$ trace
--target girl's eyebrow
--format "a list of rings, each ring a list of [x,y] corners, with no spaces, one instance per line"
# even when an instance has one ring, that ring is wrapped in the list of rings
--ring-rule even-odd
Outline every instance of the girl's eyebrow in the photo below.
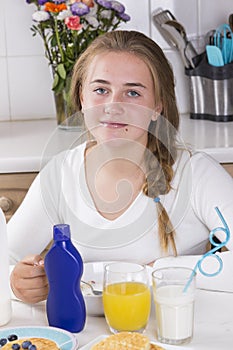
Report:
[[[146,89],[146,86],[141,83],[137,82],[139,83],[135,82],[129,83],[131,82],[124,84],[126,86],[132,87],[130,86],[134,87],[135,85],[137,87],[141,87]]]
[[[92,84],[98,83],[110,85],[110,82],[103,79],[96,79],[92,81],[89,83]]]
[[[129,83],[125,83],[124,86],[133,87],[140,87],[145,88],[147,87],[142,84],[143,83],[136,82],[127,82]],[[110,85],[110,82],[106,80],[102,79],[96,79],[90,82],[90,84],[93,84],[98,83],[103,84]]]

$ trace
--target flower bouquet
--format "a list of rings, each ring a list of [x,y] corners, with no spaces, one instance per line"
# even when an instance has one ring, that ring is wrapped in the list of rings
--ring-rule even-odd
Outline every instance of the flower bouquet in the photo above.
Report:
[[[130,16],[126,14],[124,5],[118,1],[100,0],[26,0],[27,3],[36,5],[37,10],[32,14],[33,24],[31,28],[34,36],[39,34],[43,40],[45,52],[45,56],[48,60],[52,70],[53,78],[53,84],[52,89],[55,94],[55,101],[57,112],[58,124],[61,124],[66,118],[72,114],[72,110],[64,111],[62,104],[70,106],[69,93],[71,74],[75,63],[78,57],[96,37],[106,32],[114,30],[119,26],[121,22],[126,22],[130,20]]]

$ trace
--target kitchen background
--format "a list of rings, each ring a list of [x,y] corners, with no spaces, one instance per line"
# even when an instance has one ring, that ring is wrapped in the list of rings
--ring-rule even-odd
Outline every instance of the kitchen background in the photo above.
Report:
[[[33,37],[30,29],[32,22],[31,16],[35,9],[34,5],[28,5],[25,0],[1,0],[0,21],[0,77],[1,81],[0,90],[0,121],[41,119],[46,118],[55,118],[55,109],[52,90],[52,80],[47,61],[44,57],[43,45],[40,36]],[[126,7],[126,11],[131,17],[131,21],[121,26],[121,28],[138,30],[152,37],[163,49],[173,67],[176,80],[176,91],[179,109],[180,113],[189,113],[189,96],[187,78],[184,74],[184,68],[179,53],[165,42],[152,23],[151,18],[153,11],[159,8],[170,10],[179,22],[183,24],[190,39],[194,40],[195,45],[201,49],[203,45],[203,35],[209,31],[228,21],[229,14],[233,12],[233,0],[121,0]]]

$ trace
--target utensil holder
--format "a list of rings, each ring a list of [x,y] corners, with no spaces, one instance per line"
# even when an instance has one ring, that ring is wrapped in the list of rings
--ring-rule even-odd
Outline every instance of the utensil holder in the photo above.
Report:
[[[221,67],[217,67],[209,65],[207,60],[206,53],[202,53],[194,58],[195,68],[191,69],[185,69],[185,74],[189,77],[190,100],[190,119],[204,119],[219,122],[226,122],[233,121],[233,62],[232,62]]]

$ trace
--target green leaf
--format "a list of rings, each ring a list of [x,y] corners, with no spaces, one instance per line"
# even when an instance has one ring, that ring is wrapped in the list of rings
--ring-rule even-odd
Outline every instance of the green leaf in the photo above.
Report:
[[[54,79],[52,87],[52,91],[53,89],[54,91],[57,86],[59,82],[59,77],[57,73],[54,74]]]
[[[63,90],[65,86],[65,81],[61,79],[59,79],[59,81],[57,85],[53,90],[55,94],[57,94],[63,91]]]
[[[60,63],[57,68],[58,73],[60,77],[64,80],[66,79],[66,71],[64,65],[65,64]]]

